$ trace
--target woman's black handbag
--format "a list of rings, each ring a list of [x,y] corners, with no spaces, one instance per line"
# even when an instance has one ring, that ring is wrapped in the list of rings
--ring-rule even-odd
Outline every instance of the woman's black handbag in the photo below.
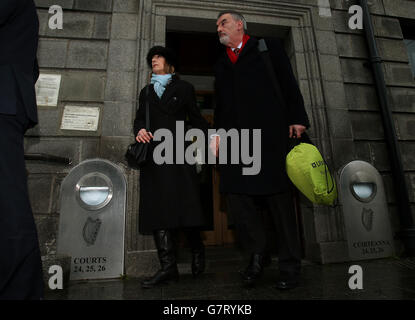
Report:
[[[149,143],[141,143],[136,141],[136,142],[128,146],[125,156],[128,166],[132,168],[137,170],[146,164],[149,156]],[[145,125],[146,131],[149,131],[150,124],[149,115],[149,103],[147,98],[146,101],[146,123]],[[147,86],[146,91],[146,97],[148,96],[149,86]]]

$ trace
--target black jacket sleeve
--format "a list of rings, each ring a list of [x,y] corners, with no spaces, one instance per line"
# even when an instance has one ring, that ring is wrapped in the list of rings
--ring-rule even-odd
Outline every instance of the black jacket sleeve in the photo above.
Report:
[[[187,103],[186,104],[186,108],[190,123],[193,127],[202,130],[206,135],[209,125],[206,119],[202,116],[200,111],[198,107],[197,107],[195,90],[193,86],[194,85],[189,84],[189,87],[186,99]]]
[[[296,124],[301,124],[308,128],[311,126],[304,106],[304,101],[300,90],[292,69],[290,61],[284,49],[282,42],[278,39],[266,39],[266,41],[274,68],[275,73],[279,81],[286,105],[286,113],[289,121],[289,125]]]
[[[215,80],[215,88],[214,93],[216,106],[215,107],[213,121],[213,128],[215,128],[217,130],[223,127],[222,123],[221,122],[221,116],[222,108],[221,101],[218,97],[219,89]]]
[[[202,156],[204,163],[208,163],[208,154],[210,138],[208,136],[208,130],[210,126],[206,119],[202,116],[200,110],[197,105],[196,98],[195,90],[193,85],[189,84],[186,96],[186,109],[190,124],[194,128],[200,129],[204,134],[205,137],[204,142],[204,147],[205,151]]]
[[[136,112],[136,116],[134,122],[133,130],[134,132],[134,136],[136,137],[139,131],[143,128],[145,128],[146,109],[145,105],[147,97],[146,96],[146,88],[148,87],[144,87],[141,91],[139,97],[138,104],[139,106]]]

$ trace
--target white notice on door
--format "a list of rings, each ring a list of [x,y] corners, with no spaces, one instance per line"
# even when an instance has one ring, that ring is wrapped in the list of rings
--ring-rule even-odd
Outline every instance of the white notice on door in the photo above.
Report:
[[[100,107],[92,107],[70,106],[65,106],[62,119],[61,130],[69,130],[92,131],[97,131],[100,111]]]

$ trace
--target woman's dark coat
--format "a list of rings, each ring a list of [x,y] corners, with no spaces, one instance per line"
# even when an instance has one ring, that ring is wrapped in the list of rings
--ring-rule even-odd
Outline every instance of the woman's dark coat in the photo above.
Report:
[[[266,39],[275,73],[279,80],[288,110],[283,110],[281,102],[277,97],[274,87],[263,60],[257,48],[258,40],[251,37],[247,42],[242,50],[236,63],[232,64],[226,53],[220,57],[215,67],[215,73],[216,81],[215,86],[216,92],[215,129],[223,128],[227,130],[231,128],[244,129],[261,129],[262,134],[261,157],[261,171],[256,175],[242,175],[242,165],[220,165],[220,192],[248,194],[271,194],[285,191],[289,186],[289,180],[286,174],[285,163],[290,124],[301,124],[309,128],[309,123],[302,96],[291,68],[290,62],[280,41],[276,39]]]
[[[150,233],[157,229],[167,229],[187,227],[201,227],[208,224],[202,209],[200,199],[199,182],[195,165],[183,164],[155,164],[153,160],[153,150],[160,142],[151,140],[150,147],[151,160],[140,171],[139,232],[145,234]],[[146,88],[141,90],[139,98],[139,106],[134,123],[134,134],[137,135],[138,131],[145,127],[145,105],[147,100],[149,101],[150,131],[154,136],[155,130],[163,128],[168,129],[172,132],[175,142],[176,122],[189,120],[192,127],[201,129],[207,133],[208,123],[201,115],[196,103],[195,91],[191,84],[178,78],[177,76],[173,76],[172,80],[166,87],[166,89],[160,99],[155,92],[153,85],[149,85],[149,94],[146,98]]]

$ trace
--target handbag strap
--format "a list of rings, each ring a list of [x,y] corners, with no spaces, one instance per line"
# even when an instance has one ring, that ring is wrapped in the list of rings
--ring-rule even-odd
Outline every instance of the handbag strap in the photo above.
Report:
[[[329,184],[327,170],[328,172],[328,167],[324,159],[323,158],[324,163],[325,173],[326,183],[327,189],[327,193],[329,194],[334,191],[334,186],[335,186],[333,177],[329,176],[331,177],[331,181],[332,185],[331,189],[329,189]]]
[[[147,85],[146,88],[146,121],[145,123],[146,131],[149,131],[150,127],[150,123],[149,110],[149,98],[148,100],[149,93],[149,89],[150,85]]]

